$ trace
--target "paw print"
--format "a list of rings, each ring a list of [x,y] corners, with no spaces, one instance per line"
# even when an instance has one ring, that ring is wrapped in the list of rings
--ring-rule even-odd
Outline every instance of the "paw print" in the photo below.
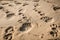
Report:
[[[57,29],[58,25],[56,24],[51,24],[50,26],[51,28],[50,35],[54,36],[52,37],[57,37],[58,35],[58,30]]]
[[[5,28],[5,33],[12,32],[13,31],[13,27],[11,26],[9,27],[6,29]]]
[[[58,36],[57,31],[52,31],[54,30],[50,31],[50,35],[54,36],[52,37],[57,37]]]
[[[27,17],[28,16],[26,16],[22,13],[17,14],[20,16],[21,16],[23,17],[16,22],[22,23],[23,23],[23,22],[28,20]]]
[[[40,16],[44,16],[46,14],[41,12],[42,11],[38,11],[38,13]]]
[[[12,40],[12,34],[10,32],[9,34],[5,34],[3,38],[5,39],[3,40]]]
[[[5,28],[5,33],[3,37],[4,39],[5,40],[12,40],[12,31],[14,31],[12,26],[9,26],[6,30]]]
[[[19,28],[20,32],[21,30],[22,32],[27,30],[29,26],[30,28],[31,24],[32,23],[23,23],[21,27]]]
[[[48,22],[53,19],[51,18],[53,17],[44,16],[45,17],[41,17],[40,20],[43,20],[44,22]]]

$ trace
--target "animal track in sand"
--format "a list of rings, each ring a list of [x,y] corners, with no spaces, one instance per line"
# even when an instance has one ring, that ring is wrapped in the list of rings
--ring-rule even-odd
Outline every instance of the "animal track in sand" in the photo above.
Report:
[[[47,2],[43,0],[29,0],[31,1],[27,0],[25,1],[1,1],[0,4],[1,5],[0,8],[0,32],[1,30],[0,34],[1,32],[0,36],[0,40],[60,40],[59,35],[60,37],[60,28],[59,30],[60,26],[60,21],[59,23],[60,17],[60,11],[59,13],[60,8],[59,5],[55,6],[56,5],[53,6],[54,3],[52,3],[48,1]]]

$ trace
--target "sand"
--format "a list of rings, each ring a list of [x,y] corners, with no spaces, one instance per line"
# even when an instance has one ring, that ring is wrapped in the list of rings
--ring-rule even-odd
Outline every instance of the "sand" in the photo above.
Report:
[[[1,1],[0,2],[0,40],[60,40],[60,0],[3,0]]]

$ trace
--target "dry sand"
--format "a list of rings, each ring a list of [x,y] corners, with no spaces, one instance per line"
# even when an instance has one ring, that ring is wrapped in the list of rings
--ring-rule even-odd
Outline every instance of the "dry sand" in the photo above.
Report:
[[[9,1],[6,0],[2,0],[4,1],[0,1],[0,40],[60,40],[60,0],[13,0],[15,1],[11,0],[13,1],[7,0]]]

